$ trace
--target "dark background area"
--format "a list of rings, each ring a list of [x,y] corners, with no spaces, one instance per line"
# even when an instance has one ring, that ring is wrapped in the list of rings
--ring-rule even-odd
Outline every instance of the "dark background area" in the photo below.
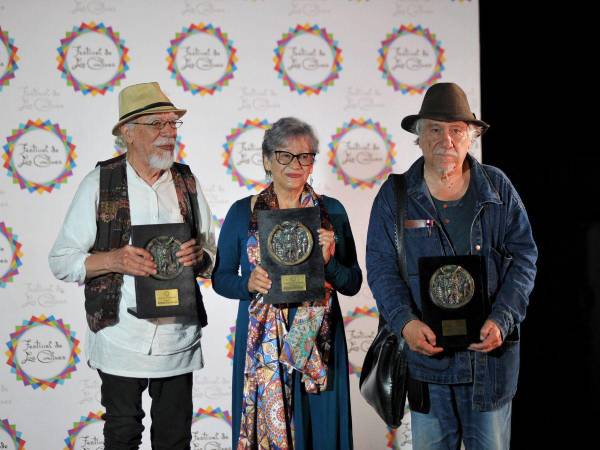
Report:
[[[544,5],[527,6],[482,0],[480,6],[482,119],[492,126],[483,138],[483,161],[505,171],[521,196],[528,212],[539,249],[538,273],[527,316],[521,328],[521,368],[517,395],[514,399],[511,448],[599,448],[596,437],[600,429],[600,271],[600,171],[600,152],[593,137],[598,134],[597,124],[585,131],[580,110],[564,99],[591,96],[596,80],[581,78],[574,84],[570,78],[584,75],[586,71],[578,69],[577,58],[568,42],[560,42],[567,34],[562,27],[571,21],[566,17],[550,17]],[[576,143],[577,136],[590,138],[586,143]],[[554,16],[559,16],[569,8],[554,10]]]

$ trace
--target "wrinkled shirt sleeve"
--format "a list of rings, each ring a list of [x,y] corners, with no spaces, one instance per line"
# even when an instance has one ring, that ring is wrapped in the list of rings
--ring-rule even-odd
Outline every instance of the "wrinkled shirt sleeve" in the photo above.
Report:
[[[510,192],[508,199],[508,220],[501,257],[503,265],[506,270],[500,282],[500,288],[493,301],[492,308],[489,318],[499,325],[504,340],[514,331],[516,325],[523,321],[529,301],[529,296],[533,288],[536,271],[536,263],[538,251],[533,238],[531,226],[523,203],[511,183],[506,179],[507,187]]]
[[[67,213],[63,224],[48,257],[49,265],[52,272],[57,279],[68,282],[84,283],[86,276],[85,262],[95,241],[97,228],[96,223],[96,212],[99,195],[99,167],[85,177],[78,188]]]

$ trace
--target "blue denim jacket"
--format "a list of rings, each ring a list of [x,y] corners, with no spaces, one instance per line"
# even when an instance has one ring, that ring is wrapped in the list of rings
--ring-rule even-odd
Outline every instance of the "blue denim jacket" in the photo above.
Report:
[[[485,411],[494,409],[511,400],[516,391],[519,366],[519,325],[524,319],[536,272],[537,250],[524,206],[516,191],[504,173],[495,167],[482,165],[468,154],[467,158],[471,168],[471,184],[475,188],[477,200],[470,232],[471,253],[485,256],[488,291],[492,306],[489,318],[497,324],[502,332],[503,345],[489,353],[460,351],[431,358],[407,349],[410,374],[416,379],[440,384],[474,383],[473,405],[475,409]],[[436,223],[433,230],[426,228],[408,228],[404,230],[409,286],[401,279],[394,242],[396,207],[396,199],[392,183],[389,179],[382,186],[374,201],[368,230],[366,260],[368,282],[380,312],[396,333],[400,334],[408,321],[420,318],[420,290],[418,278],[418,258],[425,256],[440,256],[453,255],[454,251],[444,230]],[[407,193],[407,220],[435,219],[437,214],[423,176],[424,159],[420,157],[406,173]]]

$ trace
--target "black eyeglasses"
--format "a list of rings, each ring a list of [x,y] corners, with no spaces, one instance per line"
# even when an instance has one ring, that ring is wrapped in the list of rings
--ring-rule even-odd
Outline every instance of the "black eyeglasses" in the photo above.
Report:
[[[179,120],[175,121],[163,121],[157,120],[149,123],[131,122],[129,123],[141,125],[152,126],[155,130],[160,131],[168,124],[172,130],[180,127],[183,123],[184,122]]]
[[[301,166],[309,166],[314,163],[316,154],[312,152],[308,153],[303,153],[295,154],[285,151],[275,151],[275,157],[278,163],[285,165],[289,165],[295,157]]]

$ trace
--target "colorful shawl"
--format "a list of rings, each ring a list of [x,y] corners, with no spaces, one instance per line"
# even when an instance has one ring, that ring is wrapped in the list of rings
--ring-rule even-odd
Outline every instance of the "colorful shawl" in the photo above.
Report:
[[[327,388],[327,366],[331,344],[330,312],[331,308],[331,286],[326,283],[325,298],[309,299],[299,304],[291,326],[288,322],[288,305],[269,305],[258,299],[251,300],[249,307],[249,321],[245,368],[242,413],[238,450],[284,450],[293,449],[294,443],[292,384],[294,370],[301,372],[305,390],[309,393],[317,393]],[[279,208],[276,194],[272,184],[258,195],[250,221],[247,251],[252,270],[260,261],[257,222],[257,210]],[[315,194],[310,185],[306,184],[301,199],[301,207],[320,207],[321,227],[331,230],[332,226],[321,198]]]

